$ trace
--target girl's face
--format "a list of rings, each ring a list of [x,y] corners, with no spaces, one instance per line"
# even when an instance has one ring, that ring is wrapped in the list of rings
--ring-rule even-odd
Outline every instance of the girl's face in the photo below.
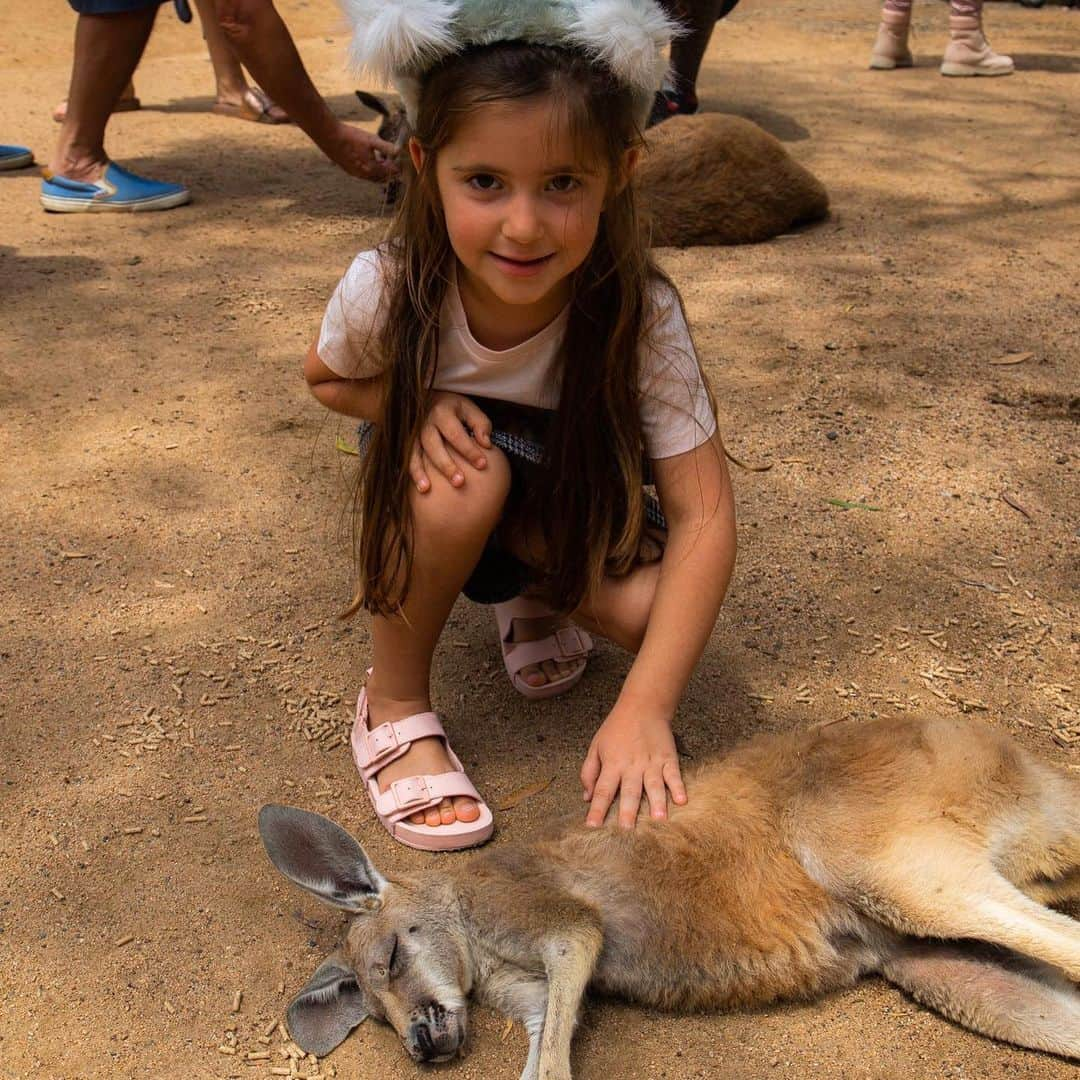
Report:
[[[495,103],[478,107],[459,123],[451,140],[439,149],[434,171],[450,242],[459,261],[459,284],[468,314],[471,300],[514,325],[538,328],[553,319],[570,298],[570,275],[586,260],[595,239],[609,183],[608,169],[595,160],[583,161],[565,125],[557,123],[552,104],[543,98]],[[409,150],[418,169],[424,154],[415,140]],[[631,167],[637,152],[628,154],[627,168]]]

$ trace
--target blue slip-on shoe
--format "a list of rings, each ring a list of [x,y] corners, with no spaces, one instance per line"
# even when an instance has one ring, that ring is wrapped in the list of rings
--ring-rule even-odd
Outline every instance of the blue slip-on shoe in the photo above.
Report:
[[[11,145],[0,145],[0,171],[19,169],[32,165],[34,160],[32,151],[24,147]]]
[[[190,199],[190,191],[182,185],[161,182],[138,176],[111,162],[107,166],[103,177],[95,182],[75,181],[46,171],[41,187],[40,202],[46,210],[58,212],[110,212],[163,210],[187,203]]]

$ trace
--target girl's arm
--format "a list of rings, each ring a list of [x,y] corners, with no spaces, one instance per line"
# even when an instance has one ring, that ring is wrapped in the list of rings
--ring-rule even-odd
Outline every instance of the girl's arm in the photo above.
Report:
[[[465,477],[455,453],[478,469],[484,469],[488,463],[480,447],[490,448],[491,420],[468,398],[458,394],[435,391],[431,396],[431,406],[418,443],[411,451],[409,471],[419,491],[427,492],[431,486],[427,471],[429,463],[443,473],[456,488],[465,484]],[[380,377],[364,379],[344,378],[325,365],[317,354],[317,341],[312,343],[303,365],[304,377],[317,400],[329,409],[352,417],[378,423],[382,415],[384,382]]]
[[[705,647],[720,611],[734,567],[736,551],[735,511],[733,493],[719,434],[687,454],[653,462],[656,487],[669,526],[656,591],[643,644],[628,675],[619,698],[672,716]]]
[[[734,499],[719,435],[692,451],[653,463],[656,484],[668,523],[668,534],[644,639],[615,705],[594,738],[582,770],[586,799],[591,801],[586,824],[600,825],[618,792],[620,825],[633,826],[644,789],[654,818],[666,817],[667,789],[677,804],[686,802],[671,727],[675,710],[716,622],[733,569],[736,549]]]
[[[366,379],[349,379],[343,377],[325,365],[318,356],[316,340],[309,349],[303,364],[303,374],[313,394],[320,403],[333,411],[360,419],[377,422],[382,413],[383,380],[378,377]]]

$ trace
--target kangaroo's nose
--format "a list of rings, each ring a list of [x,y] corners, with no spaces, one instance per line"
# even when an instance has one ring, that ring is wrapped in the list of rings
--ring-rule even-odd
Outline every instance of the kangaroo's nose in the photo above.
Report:
[[[431,1061],[440,1054],[433,1041],[430,1028],[426,1022],[418,1022],[413,1024],[410,1032],[414,1045],[418,1048],[421,1061]]]

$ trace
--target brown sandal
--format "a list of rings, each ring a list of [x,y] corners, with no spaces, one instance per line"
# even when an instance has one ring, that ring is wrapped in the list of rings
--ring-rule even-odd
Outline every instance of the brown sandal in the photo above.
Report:
[[[274,125],[292,123],[291,117],[279,106],[259,87],[253,85],[245,91],[239,104],[228,102],[216,102],[210,109],[215,114],[252,122]]]
[[[113,113],[136,111],[141,109],[141,100],[135,95],[133,87],[129,86],[113,108]],[[63,99],[52,111],[52,118],[56,123],[61,123],[65,120],[68,103],[68,99]]]

